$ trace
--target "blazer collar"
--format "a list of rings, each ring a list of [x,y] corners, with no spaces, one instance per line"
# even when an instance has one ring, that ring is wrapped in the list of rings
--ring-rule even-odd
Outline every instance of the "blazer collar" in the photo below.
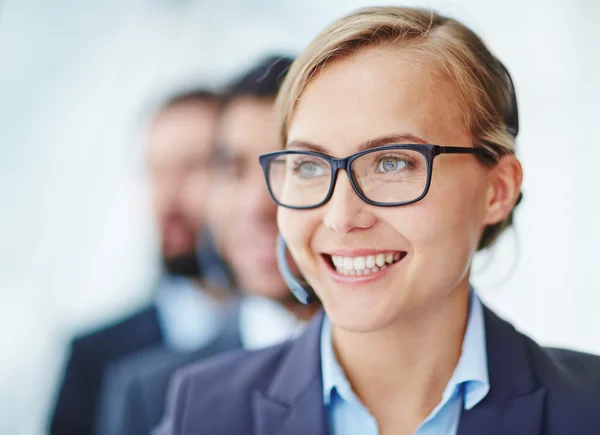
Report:
[[[457,435],[477,435],[484,433],[491,435],[509,434],[513,435],[540,435],[545,395],[545,389],[537,385],[527,347],[529,339],[519,333],[508,323],[497,316],[485,306],[484,308],[490,389],[487,396],[477,405],[471,409],[462,411]]]
[[[484,310],[490,389],[486,397],[471,409],[462,411],[457,435],[503,435],[509,433],[513,435],[541,435],[545,390],[537,385],[527,347],[528,339],[519,333],[510,325],[484,306]],[[265,392],[257,391],[253,394],[254,435],[276,435],[284,433],[288,435],[326,435],[328,417],[323,403],[320,352],[320,334],[323,317],[322,311],[312,320],[304,334],[298,339],[289,343],[271,383]]]
[[[316,435],[326,435],[326,413],[322,398],[322,382],[320,366],[320,332],[324,314],[321,310],[311,321],[303,335],[290,343],[266,392],[256,391],[253,397],[254,435],[303,435],[307,434]]]

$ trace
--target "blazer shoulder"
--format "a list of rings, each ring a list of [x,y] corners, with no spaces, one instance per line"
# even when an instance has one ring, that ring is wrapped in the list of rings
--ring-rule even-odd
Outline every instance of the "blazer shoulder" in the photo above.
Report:
[[[177,370],[190,364],[196,364],[219,353],[237,348],[234,343],[225,343],[217,342],[193,352],[182,353],[170,350],[162,344],[125,357],[109,366],[106,372],[105,388],[113,393],[108,395],[113,397],[120,391],[124,398],[126,408],[137,409],[151,425],[148,430],[158,423],[164,412],[165,401],[168,390],[169,382]]]
[[[78,336],[72,339],[67,356],[67,362],[50,422],[50,433],[90,433],[100,390],[105,367],[112,360],[161,340],[156,308],[151,304],[142,309],[120,320],[99,329]]]
[[[155,305],[149,304],[141,309],[108,324],[83,334],[76,336],[72,341],[71,347],[74,351],[88,349],[92,351],[97,352],[105,348],[115,348],[117,355],[123,354],[131,352],[130,348],[134,351],[138,349],[160,341],[162,340],[157,311]]]
[[[555,368],[567,379],[584,387],[592,389],[600,397],[600,356],[582,352],[559,348],[545,348],[545,351],[553,363]]]
[[[275,370],[289,346],[290,341],[267,348],[258,350],[248,350],[240,349],[227,352],[185,367],[176,373],[180,383],[185,384],[188,390],[193,393],[196,388],[205,392],[213,386],[223,392],[228,387],[240,390],[253,390],[267,385]]]
[[[170,383],[165,416],[154,434],[188,434],[185,428],[193,427],[196,435],[220,433],[239,433],[239,425],[250,422],[252,395],[258,391],[265,391],[268,387],[290,345],[290,341],[275,346],[255,351],[237,350],[227,352],[198,363],[184,367],[175,373]],[[237,419],[231,419],[231,410],[235,410]]]
[[[182,352],[171,349],[162,343],[119,360],[113,369],[122,373],[126,373],[131,382],[137,382],[148,396],[157,395],[164,398],[170,379],[177,370],[190,365],[196,364],[232,350],[240,349],[241,341],[236,317],[221,332],[213,341],[202,347],[190,352]]]
[[[533,372],[540,386],[545,392],[545,425],[548,429],[548,434],[577,433],[585,434],[600,433],[600,368],[600,358],[594,355],[563,349],[536,347],[530,347],[533,364]]]
[[[591,401],[600,406],[600,356],[559,348],[547,348],[539,345],[529,337],[525,337],[528,350],[532,363],[533,372],[539,384],[547,390],[551,397],[560,397],[574,403],[581,401]]]

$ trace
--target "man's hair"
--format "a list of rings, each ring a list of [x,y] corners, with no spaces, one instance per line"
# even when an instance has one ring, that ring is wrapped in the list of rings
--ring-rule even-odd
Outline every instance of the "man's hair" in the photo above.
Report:
[[[175,106],[200,103],[201,104],[210,104],[221,105],[223,98],[221,94],[205,88],[192,88],[175,93],[164,99],[160,104],[156,113],[160,113],[167,109]]]
[[[223,91],[225,104],[230,101],[239,97],[247,96],[259,98],[275,98],[291,65],[294,60],[292,57],[280,55],[274,55],[265,58],[256,64],[243,74],[232,81]]]

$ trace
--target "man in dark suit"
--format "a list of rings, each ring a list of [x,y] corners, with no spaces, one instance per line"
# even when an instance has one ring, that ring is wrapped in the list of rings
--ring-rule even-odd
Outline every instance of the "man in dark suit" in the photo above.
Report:
[[[260,153],[276,149],[278,145],[274,108],[274,100],[280,84],[292,60],[288,58],[272,57],[259,63],[230,86],[226,91],[217,134],[217,145],[212,164],[211,195],[208,210],[209,225],[216,242],[233,273],[236,282],[245,294],[237,306],[231,310],[228,322],[221,335],[208,346],[191,353],[174,353],[159,346],[125,358],[112,364],[107,371],[97,419],[97,435],[146,435],[160,420],[163,413],[166,393],[170,377],[179,367],[234,347],[254,349],[278,343],[295,335],[303,329],[303,321],[309,318],[316,308],[302,306],[289,296],[289,292],[277,268],[275,254],[276,230],[276,207],[269,197],[260,168],[256,163]]]
[[[98,396],[105,368],[111,361],[140,350],[167,342],[176,347],[191,349],[200,347],[216,334],[220,308],[225,295],[200,284],[199,278],[201,274],[196,247],[205,218],[205,206],[209,190],[208,166],[212,150],[221,100],[215,94],[202,90],[195,90],[174,96],[160,106],[149,124],[147,136],[147,153],[153,209],[160,235],[162,260],[165,273],[158,286],[155,299],[147,306],[121,320],[76,338],[72,341],[66,370],[51,419],[49,431],[51,435],[89,435],[92,431]],[[187,313],[188,318],[202,318],[203,322],[193,321],[189,326],[182,320],[187,314],[177,308],[182,305],[193,306]],[[214,270],[214,265],[205,259],[201,265],[208,270]],[[212,252],[202,252],[203,257],[214,258]]]

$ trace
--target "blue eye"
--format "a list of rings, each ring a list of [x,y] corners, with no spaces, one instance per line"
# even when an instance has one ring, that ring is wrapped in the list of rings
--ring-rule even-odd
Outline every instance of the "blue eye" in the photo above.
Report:
[[[395,172],[404,169],[407,165],[406,161],[393,157],[383,157],[379,162],[378,167],[378,171],[384,173]]]
[[[326,174],[327,170],[324,165],[317,162],[311,161],[303,161],[295,163],[294,171],[304,178],[309,178],[321,176]]]

